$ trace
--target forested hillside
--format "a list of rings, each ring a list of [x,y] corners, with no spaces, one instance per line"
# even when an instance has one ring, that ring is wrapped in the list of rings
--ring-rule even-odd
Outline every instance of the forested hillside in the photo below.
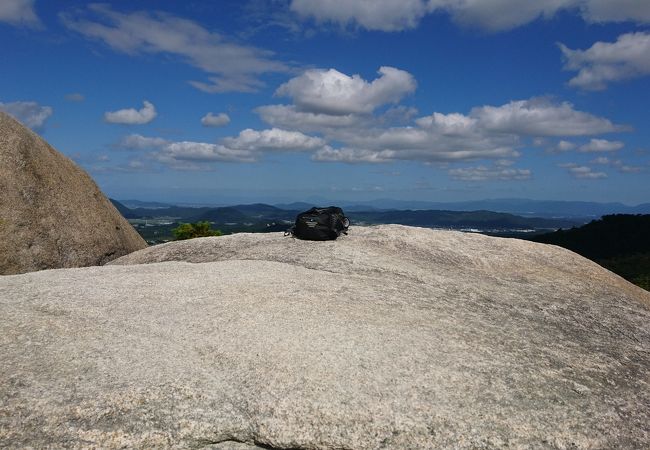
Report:
[[[650,291],[650,215],[639,215],[618,214],[604,216],[583,226],[566,230],[561,229],[555,232],[530,237],[533,241],[557,245],[571,250],[594,261],[634,283]]]

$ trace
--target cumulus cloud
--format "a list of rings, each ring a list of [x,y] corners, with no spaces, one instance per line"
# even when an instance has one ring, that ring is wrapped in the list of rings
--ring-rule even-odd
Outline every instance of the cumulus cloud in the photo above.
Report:
[[[88,8],[91,17],[77,13],[62,13],[60,17],[64,25],[88,38],[102,41],[114,50],[131,55],[144,53],[173,55],[185,62],[204,71],[207,75],[208,81],[189,81],[195,87],[208,93],[218,93],[231,91],[250,92],[258,90],[264,83],[258,78],[262,74],[273,72],[285,72],[289,70],[287,65],[274,59],[272,52],[237,43],[221,34],[209,31],[193,21],[161,12],[145,12],[119,13],[106,4],[91,4]]]
[[[650,23],[650,3],[640,0],[619,0],[615,2],[608,0],[540,0],[532,1],[510,0],[292,0],[291,9],[301,17],[315,19],[318,23],[330,22],[342,26],[355,25],[370,30],[399,31],[416,27],[425,15],[437,12],[449,13],[454,21],[463,25],[475,27],[494,32],[512,29],[540,18],[549,19],[562,10],[579,13],[586,22],[609,22],[632,21],[639,23]]]
[[[530,99],[512,102],[499,106],[484,106],[473,108],[468,114],[456,113],[445,114],[437,112],[414,120],[411,124],[404,126],[386,126],[383,122],[383,116],[355,113],[341,115],[322,112],[303,112],[295,105],[272,105],[260,107],[256,110],[262,119],[271,125],[308,132],[313,131],[321,133],[328,142],[337,142],[342,145],[337,148],[331,144],[320,149],[312,156],[315,161],[364,162],[380,163],[396,160],[409,160],[429,162],[451,162],[518,157],[519,149],[527,142],[541,136],[566,136],[595,135],[628,129],[606,119],[576,110],[570,103],[555,103],[548,99]],[[576,146],[567,141],[560,141],[559,147],[565,150]]]
[[[157,113],[153,104],[145,100],[143,103],[143,107],[139,110],[132,108],[124,109],[112,112],[106,112],[104,115],[104,120],[109,123],[119,124],[138,125],[150,123],[157,115]]]
[[[187,141],[171,141],[158,137],[147,137],[135,134],[124,137],[119,143],[117,147],[124,149],[148,151],[147,156],[153,160],[178,170],[205,170],[205,163],[224,162],[256,162],[267,152],[303,152],[316,151],[325,146],[325,142],[322,138],[308,136],[296,131],[288,131],[274,128],[259,131],[250,129],[244,130],[234,137],[223,138],[220,142],[214,143]]]
[[[464,142],[459,142],[456,147],[448,147],[435,143],[427,145],[418,142],[408,145],[402,144],[403,148],[379,148],[347,147],[336,149],[327,146],[315,153],[312,159],[316,161],[327,162],[366,163],[382,163],[400,160],[431,162],[459,162],[483,159],[490,159],[510,157],[516,157],[521,154],[511,147],[506,146],[500,147],[487,144],[481,147],[478,143],[468,140]]]
[[[0,111],[4,111],[28,127],[37,130],[41,129],[44,125],[46,120],[52,115],[53,109],[48,106],[42,106],[35,102],[31,101],[20,101],[16,102],[4,103],[0,102]]]
[[[578,151],[587,153],[592,152],[607,152],[618,151],[624,147],[624,143],[619,141],[611,141],[604,139],[591,139],[590,142],[579,147]]]
[[[415,91],[417,84],[413,76],[405,71],[391,67],[381,67],[378,72],[380,77],[369,83],[358,75],[349,76],[334,69],[316,69],[308,70],[301,75],[292,79],[278,88],[276,95],[291,97],[299,111],[317,114],[340,115],[369,113],[384,104],[397,102],[406,95]]]
[[[417,119],[416,122],[420,127],[428,129],[434,129],[443,135],[451,136],[464,135],[476,128],[478,121],[476,118],[470,117],[458,113],[444,114],[435,112],[431,115]]]
[[[470,116],[480,121],[482,127],[489,131],[534,136],[577,136],[597,134],[619,131],[627,131],[626,127],[615,125],[607,119],[595,116],[588,113],[575,110],[572,104],[565,102],[558,104],[544,98],[537,98],[528,100],[513,101],[499,107],[487,106],[475,108],[471,111]]]
[[[347,128],[361,126],[367,122],[366,118],[356,114],[336,115],[300,111],[293,105],[267,105],[256,108],[255,112],[259,114],[263,121],[273,126],[288,128],[295,128],[305,132],[321,131],[329,129],[342,128]]]
[[[208,127],[221,127],[227,125],[230,121],[230,117],[225,113],[219,113],[215,115],[211,112],[208,112],[201,120],[201,125]]]
[[[0,3],[0,22],[4,22],[18,26],[26,26],[34,28],[42,27],[42,25],[34,9],[34,0],[3,0]]]
[[[650,33],[642,32],[637,32],[620,35],[615,43],[596,42],[588,50],[572,50],[563,44],[559,44],[565,61],[564,69],[568,71],[578,71],[577,75],[569,81],[569,85],[586,90],[604,90],[608,83],[621,81],[650,75]]]
[[[186,141],[180,142],[171,142],[161,147],[158,152],[153,153],[154,158],[161,162],[169,164],[181,161],[208,162],[252,162],[256,160],[255,156],[252,151],[238,149],[234,149],[218,144]]]
[[[363,132],[351,133],[346,137],[346,141],[352,148],[373,150],[388,155],[387,150],[391,151],[392,159],[417,160],[435,162],[448,162],[468,160],[503,158],[518,156],[516,149],[519,142],[517,137],[513,135],[486,133],[479,125],[476,120],[460,114],[447,114],[435,113],[431,116],[415,120],[418,126],[396,127],[385,129],[373,129]]]
[[[310,151],[320,149],[325,145],[325,141],[321,138],[309,136],[297,131],[290,131],[274,128],[260,131],[249,129],[242,130],[237,137],[224,138],[222,142],[226,147],[234,149],[239,149],[257,152],[280,151],[284,152],[303,151]]]
[[[558,166],[566,169],[572,177],[580,179],[600,179],[607,178],[607,174],[603,172],[594,172],[592,168],[574,163],[561,163],[563,164],[558,164]]]
[[[534,100],[515,101],[498,107],[488,106],[473,108],[468,115],[458,113],[444,114],[436,112],[429,116],[421,117],[415,121],[417,127],[400,127],[366,133],[353,133],[346,139],[354,148],[387,149],[398,150],[401,157],[439,161],[450,161],[486,158],[501,158],[515,156],[523,138],[535,136],[570,136],[608,133],[622,128],[605,119],[576,110],[568,103],[554,104],[546,100]]]
[[[304,132],[317,132],[325,134],[342,133],[356,129],[366,129],[374,127],[383,127],[393,125],[404,125],[410,123],[417,114],[417,109],[400,106],[388,108],[383,114],[377,116],[370,114],[359,114],[353,113],[342,115],[336,115],[320,113],[304,112],[297,109],[295,105],[268,105],[259,107],[254,110],[263,121],[273,126],[288,129],[294,129]]]
[[[118,145],[119,148],[130,150],[149,150],[148,156],[154,160],[171,165],[184,161],[203,162],[250,162],[255,160],[253,152],[239,149],[230,149],[220,144],[189,141],[180,141],[176,142],[167,140],[159,137],[147,137],[137,134],[133,134],[122,138]]]

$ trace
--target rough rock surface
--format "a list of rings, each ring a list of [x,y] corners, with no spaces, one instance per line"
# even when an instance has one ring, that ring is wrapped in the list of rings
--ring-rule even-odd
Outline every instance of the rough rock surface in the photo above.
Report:
[[[146,243],[119,213],[87,174],[70,160],[51,147],[40,137],[5,113],[0,112],[0,236],[0,274],[13,274],[51,268],[88,266],[101,264],[115,258],[146,247]]]
[[[243,449],[253,447],[285,449],[472,448],[646,448],[650,447],[650,295],[580,256],[560,248],[516,240],[398,226],[356,227],[336,242],[304,242],[274,234],[243,234],[178,242],[147,248],[102,267],[52,270],[0,278],[0,448],[44,447],[111,448],[178,448]]]

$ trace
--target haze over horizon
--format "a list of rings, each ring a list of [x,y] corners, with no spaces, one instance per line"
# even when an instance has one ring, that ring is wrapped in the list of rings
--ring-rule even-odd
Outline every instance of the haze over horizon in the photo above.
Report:
[[[86,169],[109,197],[174,203],[279,202],[303,201],[313,197],[361,201],[381,198],[441,202],[504,198],[617,202],[633,205],[650,201],[650,1],[544,0],[523,3],[516,0],[463,1],[459,0],[260,0],[208,2],[145,1],[89,3],[80,1],[4,0],[0,5],[1,68],[0,73],[0,110],[8,112]]]

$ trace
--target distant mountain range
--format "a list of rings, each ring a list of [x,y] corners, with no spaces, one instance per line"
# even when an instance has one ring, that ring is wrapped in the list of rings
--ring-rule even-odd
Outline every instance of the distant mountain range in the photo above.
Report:
[[[337,205],[343,207],[347,211],[429,210],[462,211],[489,211],[507,213],[528,217],[565,218],[581,218],[590,219],[612,214],[650,214],[650,203],[645,203],[634,206],[616,202],[605,203],[580,201],[563,201],[504,198],[457,202],[444,202],[410,201],[387,199],[379,199],[371,201],[334,201],[323,199],[319,199],[312,202],[299,202],[270,205],[263,204],[241,205],[236,206],[240,211],[245,208],[260,210],[260,205],[270,208],[274,207],[281,210],[296,211],[306,210],[313,206]],[[158,209],[187,208],[189,212],[201,209],[207,210],[225,206],[221,204],[213,205],[197,205],[187,204],[177,205],[159,202],[150,202],[135,200],[120,200],[121,204],[130,209],[140,210],[145,209]]]
[[[482,231],[515,230],[552,230],[580,225],[587,220],[573,218],[525,217],[507,213],[483,210],[469,211],[429,210],[418,209],[392,210],[375,209],[371,206],[357,205],[357,207],[345,207],[345,211],[353,224],[379,224],[390,223],[433,228],[474,229]],[[297,214],[311,207],[309,203],[297,203],[275,206],[261,203],[255,204],[212,207],[164,206],[157,204],[155,208],[129,208],[120,202],[113,200],[114,205],[127,219],[138,220],[166,219],[172,223],[187,222],[208,221],[227,232],[244,231],[275,231],[286,228],[294,221]]]
[[[454,202],[435,202],[407,201],[383,199],[367,202],[358,202],[350,203],[340,202],[341,206],[356,210],[370,209],[397,210],[407,209],[416,210],[474,211],[481,210],[508,213],[528,217],[567,218],[596,218],[610,214],[650,214],[650,202],[634,206],[613,202],[607,203],[576,201],[561,201],[518,199],[490,199],[474,201]]]

